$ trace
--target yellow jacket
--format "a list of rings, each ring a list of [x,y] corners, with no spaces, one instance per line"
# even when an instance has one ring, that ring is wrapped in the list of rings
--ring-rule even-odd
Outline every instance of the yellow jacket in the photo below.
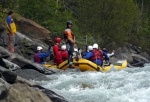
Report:
[[[8,25],[7,21],[5,22],[6,28],[6,30],[7,34],[14,33],[16,33],[16,26],[12,18],[11,19],[10,28]]]

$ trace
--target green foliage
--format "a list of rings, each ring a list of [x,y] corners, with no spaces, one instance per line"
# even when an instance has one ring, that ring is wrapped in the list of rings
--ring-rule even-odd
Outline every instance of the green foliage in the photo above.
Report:
[[[77,44],[81,46],[85,45],[85,41],[84,39],[86,34],[88,37],[88,44],[98,43],[101,47],[105,47],[111,49],[112,49],[119,46],[123,46],[127,43],[130,43],[134,45],[142,47],[142,48],[150,50],[150,45],[149,41],[150,37],[150,0],[122,0],[124,1],[118,0],[63,0],[10,0],[5,0],[2,5],[5,8],[9,8],[14,10],[24,17],[31,19],[40,24],[51,31],[51,34],[52,38],[58,37],[63,37],[62,31],[66,28],[66,21],[68,20],[72,20],[73,22],[73,30],[76,36]],[[1,11],[0,13],[0,17],[1,15],[0,21],[2,21],[5,15]]]
[[[69,20],[73,20],[71,21],[75,22],[76,21],[73,17],[71,12],[70,12],[64,8],[61,2],[57,2],[56,0],[36,0],[36,3],[35,0],[19,0],[19,5],[18,12],[25,17],[33,20],[40,24],[51,31],[51,35],[53,38],[57,36],[61,37],[63,36],[62,33],[63,31],[66,27],[66,21]],[[76,25],[75,24],[74,22],[74,26],[75,27],[73,27],[76,32],[78,29]]]
[[[4,23],[5,21],[6,13],[4,13],[1,5],[0,6],[0,23]]]
[[[107,45],[108,47],[111,46],[113,45],[111,44],[115,44],[115,46],[122,46],[127,43],[130,35],[131,35],[132,27],[133,24],[138,24],[136,23],[135,23],[139,16],[138,10],[138,6],[131,0],[122,1],[118,0],[96,0],[94,3],[93,0],[83,0],[78,3],[78,7],[76,11],[78,11],[77,13],[79,21],[79,28],[83,28],[79,30],[83,33],[90,33],[96,40],[100,45],[101,46],[103,47]]]

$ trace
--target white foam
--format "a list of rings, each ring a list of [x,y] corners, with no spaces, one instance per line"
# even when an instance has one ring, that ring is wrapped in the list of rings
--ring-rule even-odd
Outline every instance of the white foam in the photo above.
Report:
[[[57,75],[53,75],[47,76],[51,79],[50,81],[46,81],[40,82],[43,86],[56,92],[73,102],[150,102],[150,96],[149,98],[150,92],[150,65],[148,65],[143,68],[125,69],[126,70],[117,71],[113,71],[105,73],[97,72],[70,72],[64,73]]]

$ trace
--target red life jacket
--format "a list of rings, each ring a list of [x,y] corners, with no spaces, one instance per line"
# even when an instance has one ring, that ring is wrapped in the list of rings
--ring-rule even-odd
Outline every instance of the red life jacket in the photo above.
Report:
[[[56,63],[58,65],[63,62],[61,52],[60,50],[59,52],[55,53],[54,59],[54,63]]]
[[[43,59],[41,59],[38,57],[38,53],[37,52],[34,56],[35,62],[39,62],[37,63],[43,62]]]
[[[67,51],[62,51],[61,53],[62,57],[63,62],[64,61],[68,59],[68,55]]]
[[[98,60],[96,59],[102,60],[103,56],[101,51],[97,49],[95,49],[91,52],[93,52],[93,55],[91,59],[93,61],[94,60]]]
[[[54,45],[53,48],[53,50],[54,54],[58,53],[60,51],[60,47],[58,45]]]

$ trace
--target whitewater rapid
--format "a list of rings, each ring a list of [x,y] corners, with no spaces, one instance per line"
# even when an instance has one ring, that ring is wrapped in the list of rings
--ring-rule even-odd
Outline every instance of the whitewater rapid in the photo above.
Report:
[[[114,70],[107,72],[102,73],[100,72],[90,72],[92,71],[82,72],[73,70],[64,72],[59,74],[52,75],[46,76],[51,80],[47,81],[41,81],[40,84],[46,88],[52,90],[57,93],[69,100],[69,102],[150,102],[150,63],[143,68],[129,68],[122,70]]]

